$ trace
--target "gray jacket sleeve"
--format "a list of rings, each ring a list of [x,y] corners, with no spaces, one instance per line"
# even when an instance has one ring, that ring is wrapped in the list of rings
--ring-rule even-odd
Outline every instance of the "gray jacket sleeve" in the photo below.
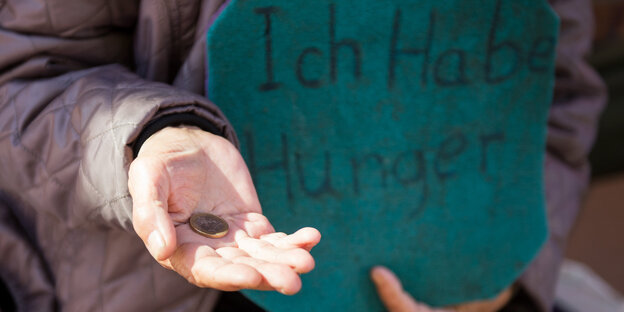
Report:
[[[575,220],[588,183],[590,170],[588,156],[593,143],[600,114],[606,102],[606,89],[600,78],[584,59],[592,46],[593,20],[591,1],[583,0],[551,0],[550,2],[560,19],[560,33],[556,64],[556,81],[553,100],[548,122],[547,146],[544,176],[545,181],[549,230],[549,237],[542,250],[520,279],[520,283],[543,311],[550,311],[554,298],[554,290],[559,268],[565,252],[566,239]]]
[[[203,97],[163,84],[143,80],[120,65],[110,65],[75,71],[52,78],[32,80],[19,79],[10,81],[0,86],[0,167],[0,187],[50,217],[64,220],[70,227],[88,220],[105,225],[113,224],[127,228],[131,228],[131,201],[127,187],[127,169],[132,159],[131,145],[148,122],[167,114],[190,113],[198,115],[209,121],[227,138],[236,143],[233,131],[219,110]]]
[[[0,2],[0,167],[0,188],[41,214],[74,228],[87,220],[105,226],[131,227],[131,201],[127,187],[127,170],[132,158],[132,147],[147,127],[153,130],[154,121],[162,121],[173,115],[197,116],[217,132],[237,144],[233,130],[217,107],[201,96],[184,90],[200,91],[198,87],[203,81],[203,50],[193,53],[188,52],[203,35],[208,22],[199,20],[197,12],[206,11],[200,18],[207,21],[223,0],[147,1],[95,0],[91,1],[19,1]],[[176,87],[155,81],[172,83],[183,61],[194,70],[192,75],[185,72],[179,75],[183,86]]]

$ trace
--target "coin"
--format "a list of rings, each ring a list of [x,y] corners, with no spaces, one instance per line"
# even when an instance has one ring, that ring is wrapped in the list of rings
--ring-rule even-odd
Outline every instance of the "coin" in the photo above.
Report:
[[[215,215],[207,213],[198,213],[191,216],[190,221],[190,225],[191,229],[197,233],[203,236],[210,238],[220,238],[225,236],[229,232],[229,227],[227,222],[221,218]]]

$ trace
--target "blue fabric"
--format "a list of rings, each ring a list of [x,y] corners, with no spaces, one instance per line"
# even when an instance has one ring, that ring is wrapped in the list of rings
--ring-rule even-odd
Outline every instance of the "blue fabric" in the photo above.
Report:
[[[491,297],[513,282],[539,250],[547,235],[542,177],[547,115],[554,85],[554,56],[558,21],[544,0],[514,0],[478,2],[458,0],[425,1],[415,0],[314,0],[234,0],[216,21],[208,35],[209,97],[222,108],[240,135],[241,148],[257,188],[265,212],[278,231],[291,232],[305,226],[317,227],[324,237],[313,253],[318,264],[313,272],[303,276],[303,290],[292,298],[272,292],[244,291],[247,296],[270,311],[379,311],[381,307],[368,273],[372,266],[383,263],[398,273],[407,291],[420,300],[438,306]]]

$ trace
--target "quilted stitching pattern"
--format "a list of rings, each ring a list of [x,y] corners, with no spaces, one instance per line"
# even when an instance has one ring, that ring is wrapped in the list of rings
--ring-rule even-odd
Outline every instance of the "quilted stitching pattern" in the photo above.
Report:
[[[204,98],[166,85],[143,80],[119,65],[97,66],[110,63],[130,64],[132,30],[123,30],[137,24],[138,0],[99,0],[87,2],[76,0],[53,0],[42,3],[37,0],[19,0],[20,10],[5,10],[14,3],[9,1],[0,15],[0,47],[11,47],[0,51],[0,110],[0,183],[0,188],[19,198],[25,205],[21,211],[33,222],[29,230],[41,248],[44,261],[51,269],[53,290],[63,309],[68,311],[105,310],[115,311],[120,309],[139,310],[174,309],[196,306],[209,306],[214,300],[214,292],[195,288],[175,273],[162,269],[147,253],[143,244],[131,228],[131,199],[127,189],[127,170],[132,158],[130,146],[145,124],[157,117],[180,112],[192,112],[215,124],[232,141],[237,142],[233,131],[219,110]],[[212,9],[219,0],[166,0],[162,1],[141,1],[141,21],[149,20],[159,26],[175,28],[178,46],[174,47],[157,32],[146,41],[159,40],[157,52],[150,50],[138,60],[154,68],[165,68],[173,80],[177,68],[166,62],[173,50],[182,63],[194,39],[195,23],[202,1]],[[56,67],[56,72],[49,70],[55,60],[68,61],[75,66]],[[159,4],[177,9],[170,12],[154,10]],[[88,6],[88,10],[71,9],[70,6]],[[6,1],[0,0],[0,10]],[[133,300],[139,296],[147,300]]]

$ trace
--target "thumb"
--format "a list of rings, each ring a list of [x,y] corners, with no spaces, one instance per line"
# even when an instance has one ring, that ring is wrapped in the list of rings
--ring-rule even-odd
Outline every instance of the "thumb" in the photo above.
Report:
[[[167,171],[162,161],[154,157],[139,157],[133,161],[130,167],[128,184],[130,193],[133,201],[133,214],[132,218],[134,230],[143,241],[151,254],[156,260],[160,261],[168,259],[175,252],[176,242],[175,228],[168,212],[169,184],[169,179]]]
[[[397,276],[384,266],[376,266],[371,271],[371,277],[377,289],[380,298],[385,307],[391,312],[441,312],[441,310],[435,310],[423,304],[416,302],[409,294],[404,291],[400,281]]]

